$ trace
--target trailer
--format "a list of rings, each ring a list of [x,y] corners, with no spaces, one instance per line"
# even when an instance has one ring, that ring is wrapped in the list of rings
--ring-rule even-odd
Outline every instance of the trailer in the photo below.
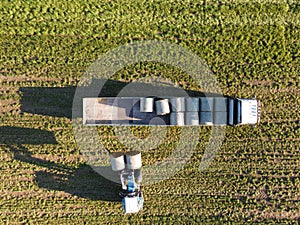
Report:
[[[229,125],[233,126],[246,124],[257,125],[260,120],[260,101],[255,99],[248,99],[221,97],[103,97],[99,98],[83,98],[83,124],[92,126],[115,125],[136,125],[155,126],[159,125],[166,126],[212,126],[216,125],[220,126]]]

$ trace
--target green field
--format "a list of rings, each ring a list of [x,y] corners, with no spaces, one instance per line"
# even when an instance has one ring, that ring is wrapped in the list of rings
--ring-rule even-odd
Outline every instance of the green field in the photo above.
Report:
[[[0,224],[204,224],[299,224],[300,220],[300,16],[300,2],[295,0],[268,0],[178,1],[140,0],[132,1],[88,0],[64,1],[2,0],[0,6]],[[193,156],[185,168],[169,179],[154,185],[144,187],[144,210],[136,215],[124,215],[117,193],[119,187],[95,173],[84,161],[76,145],[71,123],[73,94],[77,85],[87,68],[104,53],[115,47],[131,42],[155,39],[177,44],[190,50],[203,59],[215,74],[225,95],[244,98],[256,97],[262,101],[262,116],[260,126],[226,127],[226,137],[213,163],[207,170],[197,171],[211,128],[205,127],[199,128],[199,143]],[[148,77],[161,77],[169,79],[187,90],[202,91],[188,75],[176,68],[156,63],[143,63],[125,68],[114,75],[113,79],[125,83]],[[157,149],[144,154],[146,164],[150,164],[167,156],[173,150],[180,128],[168,128],[169,140]],[[124,149],[114,135],[113,127],[99,127],[100,139],[109,150]],[[142,139],[149,132],[148,128],[133,127],[132,132]]]

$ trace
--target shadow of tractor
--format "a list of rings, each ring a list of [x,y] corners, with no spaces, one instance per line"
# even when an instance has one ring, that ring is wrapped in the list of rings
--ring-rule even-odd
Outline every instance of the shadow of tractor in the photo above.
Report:
[[[39,187],[51,190],[63,191],[72,195],[93,200],[116,201],[120,201],[118,194],[119,189],[122,187],[118,184],[108,180],[98,174],[89,166],[85,164],[82,164],[77,167],[75,166],[69,166],[48,160],[42,159],[36,156],[23,145],[35,145],[58,144],[52,132],[45,130],[18,127],[2,126],[0,129],[0,143],[8,147],[13,155],[13,159],[19,161],[42,167],[40,171],[35,172],[35,182]]]

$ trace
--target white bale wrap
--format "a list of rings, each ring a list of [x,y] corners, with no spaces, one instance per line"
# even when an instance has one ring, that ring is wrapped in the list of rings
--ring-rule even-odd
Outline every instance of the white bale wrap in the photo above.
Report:
[[[184,124],[184,112],[172,112],[170,115],[170,124],[172,125],[176,125],[183,126]]]
[[[192,98],[188,97],[190,98],[186,98],[186,111],[195,112],[199,111],[199,98],[194,97]]]
[[[168,99],[161,99],[156,101],[155,102],[156,110],[156,114],[159,115],[164,115],[170,113],[170,109]]]
[[[227,98],[221,97],[215,97],[214,100],[214,111],[225,112],[227,111]]]
[[[175,97],[177,98],[173,98],[169,99],[171,100],[172,111],[175,112],[184,112],[185,110],[185,98],[183,97]]]
[[[225,112],[221,112],[215,111],[214,114],[214,125],[226,125],[227,123],[227,113]]]
[[[144,97],[140,98],[140,112],[153,112],[154,98],[148,97]]]
[[[199,112],[186,112],[185,115],[185,124],[188,125],[199,125]]]
[[[201,102],[200,111],[205,112],[209,112],[213,111],[213,106],[214,98],[212,97],[201,97],[200,100],[201,98]]]
[[[139,169],[143,166],[142,165],[141,152],[137,151],[131,151],[126,153],[127,168],[130,169],[134,170]]]
[[[120,152],[115,152],[110,154],[110,159],[112,167],[112,170],[115,171],[120,171],[124,169],[125,169],[125,167],[124,154]]]
[[[203,125],[213,125],[213,112],[200,112],[200,124]]]

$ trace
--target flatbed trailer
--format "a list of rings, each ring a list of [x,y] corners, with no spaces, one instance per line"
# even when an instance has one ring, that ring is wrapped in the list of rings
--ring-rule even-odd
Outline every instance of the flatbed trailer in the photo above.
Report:
[[[221,126],[228,125],[239,125],[246,124],[255,125],[259,123],[260,119],[260,101],[255,99],[246,99],[222,97],[103,97],[99,98],[83,98],[83,124],[91,126],[116,125],[140,125],[155,126],[159,125],[166,126],[194,126],[217,125]]]

